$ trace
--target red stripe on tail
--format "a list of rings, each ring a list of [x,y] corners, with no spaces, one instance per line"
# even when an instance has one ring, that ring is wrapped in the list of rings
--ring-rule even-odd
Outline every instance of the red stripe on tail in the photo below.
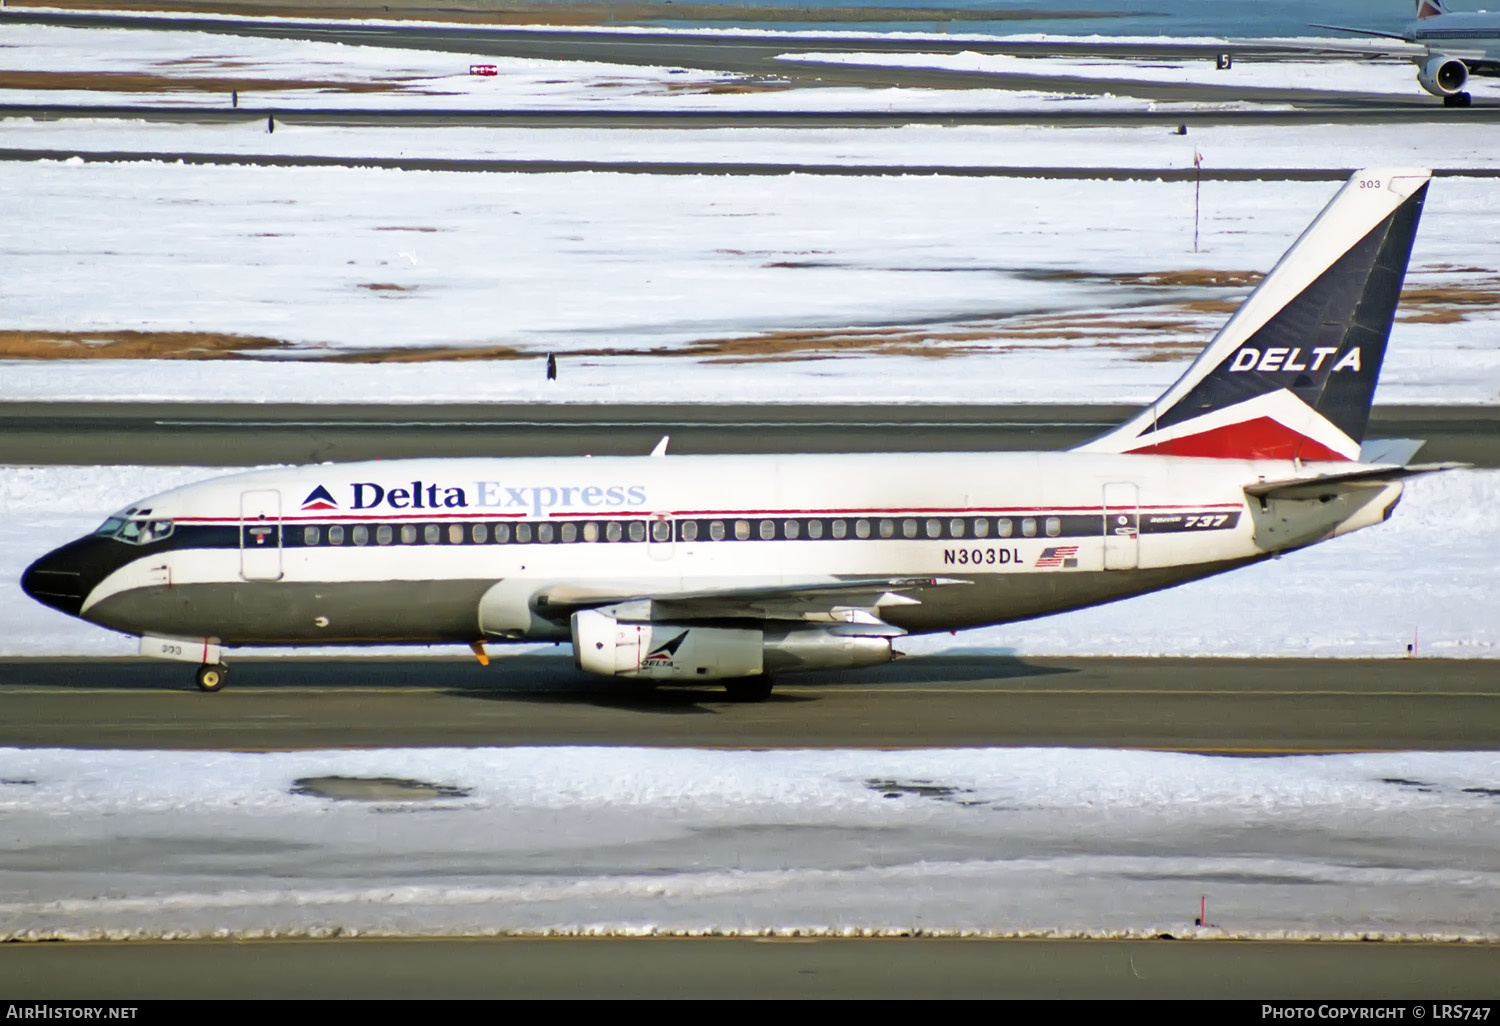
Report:
[[[1301,459],[1305,461],[1349,461],[1347,457],[1270,418],[1262,417],[1128,450],[1134,454],[1144,454],[1231,459]]]

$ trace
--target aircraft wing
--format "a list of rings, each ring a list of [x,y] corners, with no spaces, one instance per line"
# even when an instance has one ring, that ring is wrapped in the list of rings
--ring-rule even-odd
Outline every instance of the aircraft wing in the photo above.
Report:
[[[564,586],[555,586],[537,597],[537,607],[548,616],[568,615],[580,609],[601,609],[624,623],[749,620],[800,621],[831,624],[836,632],[895,636],[906,632],[881,621],[879,611],[882,607],[919,604],[924,590],[972,583],[966,580],[936,577],[878,577],[799,584],[705,590],[662,594],[610,595],[591,594]]]
[[[1288,52],[1304,53],[1309,57],[1334,57],[1341,58],[1360,57],[1374,59],[1387,57],[1408,60],[1423,58],[1431,52],[1429,46],[1418,43],[1398,34],[1380,32],[1344,26],[1318,25],[1314,27],[1346,31],[1370,37],[1368,40],[1321,40],[1317,42],[1289,41],[1283,45]],[[1383,45],[1373,40],[1388,40]]]
[[[1410,42],[1405,35],[1355,27],[1312,23],[1310,27],[1350,32],[1360,35],[1406,41]]]

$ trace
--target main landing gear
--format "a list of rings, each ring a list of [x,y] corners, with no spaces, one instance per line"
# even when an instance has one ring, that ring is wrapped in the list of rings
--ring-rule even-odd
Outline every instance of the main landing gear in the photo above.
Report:
[[[725,680],[724,685],[729,701],[747,703],[766,701],[771,694],[773,686],[773,678],[768,672],[757,676]]]
[[[205,692],[216,692],[222,689],[226,682],[228,671],[227,665],[221,663],[217,664],[208,664],[200,666],[196,673],[196,682],[199,689]]]
[[[1444,96],[1443,101],[1445,107],[1467,107],[1471,106],[1472,100],[1471,94],[1467,92],[1459,92],[1451,95]]]

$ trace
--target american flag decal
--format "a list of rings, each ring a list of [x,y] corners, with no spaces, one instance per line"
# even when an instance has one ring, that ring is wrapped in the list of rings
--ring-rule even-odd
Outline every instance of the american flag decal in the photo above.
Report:
[[[1045,548],[1035,564],[1039,568],[1077,568],[1077,558],[1078,546],[1059,546]]]

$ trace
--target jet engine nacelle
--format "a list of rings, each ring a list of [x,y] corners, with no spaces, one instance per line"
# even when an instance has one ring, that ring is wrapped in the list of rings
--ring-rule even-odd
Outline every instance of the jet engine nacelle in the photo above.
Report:
[[[853,636],[822,628],[800,628],[783,631],[767,632],[763,651],[766,669],[770,671],[858,668],[883,664],[893,659],[890,637]]]
[[[889,638],[883,637],[846,636],[826,628],[801,628],[771,631],[647,622],[623,622],[601,610],[583,610],[572,615],[571,626],[576,665],[582,670],[600,675],[663,680],[711,680],[753,677],[769,670],[790,670],[851,668],[877,665],[893,658]]]
[[[1466,66],[1461,60],[1438,54],[1433,56],[1419,68],[1418,79],[1422,87],[1434,96],[1445,97],[1453,96],[1462,91],[1467,82],[1469,74]]]
[[[713,680],[755,676],[763,673],[761,630],[688,626],[648,622],[642,623],[622,622],[599,610],[583,610],[572,615],[571,626],[576,665],[584,671],[607,676],[638,677],[667,680]]]

